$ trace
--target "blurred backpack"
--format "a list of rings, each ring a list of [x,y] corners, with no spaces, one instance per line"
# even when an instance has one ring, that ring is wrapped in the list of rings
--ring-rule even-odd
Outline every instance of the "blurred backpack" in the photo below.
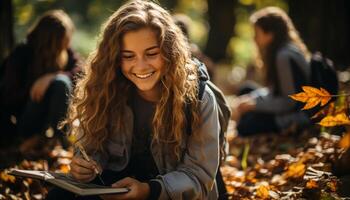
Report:
[[[337,73],[334,67],[333,62],[329,59],[324,57],[320,52],[317,52],[312,55],[310,63],[311,71],[311,82],[310,84],[312,87],[319,88],[321,87],[325,89],[330,93],[334,95],[338,93],[339,87]]]
[[[337,73],[331,60],[325,57],[319,52],[316,52],[312,54],[309,64],[311,71],[311,76],[308,82],[307,80],[301,71],[300,67],[293,67],[292,69],[298,72],[293,72],[299,74],[299,75],[294,74],[294,77],[297,82],[295,86],[298,92],[302,92],[302,86],[311,86],[317,88],[323,88],[327,90],[330,94],[335,95],[339,92],[339,87]],[[318,112],[325,106],[316,105],[314,108],[302,111],[310,117],[314,116]],[[296,102],[296,109],[300,110],[305,105],[300,102]],[[298,66],[294,60],[291,60],[291,64]],[[312,120],[317,120],[313,118]]]
[[[297,90],[297,92],[301,92],[302,86],[311,86],[319,89],[321,87],[325,89],[332,94],[337,94],[339,89],[337,73],[334,67],[333,62],[329,59],[324,57],[320,52],[317,52],[312,54],[309,64],[311,71],[311,77],[309,77],[309,82],[308,80],[294,59],[291,59],[291,65],[296,67],[292,67],[293,72],[293,76],[296,82],[295,86]]]

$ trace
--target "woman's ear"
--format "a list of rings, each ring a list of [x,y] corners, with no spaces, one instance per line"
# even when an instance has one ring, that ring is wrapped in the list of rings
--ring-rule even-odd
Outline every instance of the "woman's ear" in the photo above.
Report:
[[[62,49],[64,50],[69,48],[71,40],[71,37],[67,36],[65,36],[62,40]]]
[[[267,44],[271,44],[274,38],[274,33],[272,32],[265,32],[266,42]]]

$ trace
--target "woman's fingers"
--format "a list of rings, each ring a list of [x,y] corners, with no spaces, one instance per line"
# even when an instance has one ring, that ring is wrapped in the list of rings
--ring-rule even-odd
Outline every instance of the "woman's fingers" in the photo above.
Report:
[[[94,169],[96,166],[96,162],[92,161],[87,161],[84,159],[79,157],[75,157],[72,159],[72,163],[73,163],[77,165],[85,168]]]
[[[96,167],[94,163],[90,162],[78,157],[74,157],[72,160],[71,165],[71,173],[75,179],[85,182],[91,181],[96,175],[95,170],[94,172],[95,167]]]
[[[127,178],[123,178],[123,179],[118,181],[113,184],[112,183],[112,187],[117,187],[115,188],[122,187],[128,187],[132,185],[135,181],[136,180],[129,177],[125,177]]]
[[[35,82],[31,88],[30,92],[30,96],[32,100],[32,101],[36,102],[36,85]]]

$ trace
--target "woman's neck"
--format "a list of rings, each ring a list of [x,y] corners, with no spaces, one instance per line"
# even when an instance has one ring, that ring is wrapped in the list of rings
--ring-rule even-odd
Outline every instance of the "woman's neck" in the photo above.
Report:
[[[65,49],[63,50],[62,50],[57,59],[57,63],[60,70],[64,70],[65,66],[67,65],[68,59],[68,53],[66,49]]]
[[[152,102],[158,102],[160,99],[161,95],[161,91],[160,84],[158,84],[157,87],[153,88],[152,90],[146,91],[142,91],[137,89],[137,91],[140,96],[141,97],[146,100]]]

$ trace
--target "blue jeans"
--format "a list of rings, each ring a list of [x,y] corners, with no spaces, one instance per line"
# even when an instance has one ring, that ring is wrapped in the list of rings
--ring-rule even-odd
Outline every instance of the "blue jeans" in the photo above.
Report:
[[[243,114],[240,120],[237,125],[237,130],[239,135],[243,137],[248,136],[254,135],[262,133],[268,133],[273,132],[275,133],[280,132],[275,120],[275,116],[273,114],[254,112],[248,112],[244,114]]]
[[[50,84],[43,98],[40,102],[33,102],[30,98],[28,101],[24,109],[22,114],[19,118],[17,124],[17,130],[19,135],[25,137],[29,137],[35,134],[39,134],[44,132],[47,128],[52,127],[54,131],[55,136],[63,139],[64,135],[63,135],[62,131],[58,130],[57,126],[61,120],[65,117],[67,110],[69,97],[71,93],[72,89],[72,83],[70,79],[67,75],[59,74],[54,79]]]

